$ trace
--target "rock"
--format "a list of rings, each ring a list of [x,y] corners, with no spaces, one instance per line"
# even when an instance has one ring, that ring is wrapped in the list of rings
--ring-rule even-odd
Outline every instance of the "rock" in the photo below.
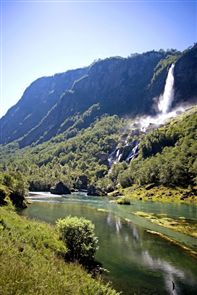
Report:
[[[76,180],[75,184],[75,188],[78,190],[87,190],[88,181],[88,177],[84,174],[85,175],[80,175]]]
[[[27,204],[26,204],[24,196],[23,196],[16,192],[11,192],[9,196],[9,197],[13,204],[16,208],[24,209],[27,208]]]
[[[153,188],[154,186],[155,188],[155,184],[153,183],[146,185],[145,188],[147,190],[149,190]]]
[[[6,205],[7,203],[5,199],[6,197],[6,191],[2,188],[0,188],[0,207],[2,205]]]
[[[100,151],[96,153],[96,157],[102,162],[103,162],[107,161],[108,157],[108,154],[104,152]]]
[[[60,195],[65,194],[70,194],[71,192],[67,186],[62,182],[61,181],[59,182],[53,187],[51,187],[50,191],[52,194],[56,194]]]
[[[120,192],[117,190],[113,191],[108,194],[110,197],[119,197],[120,196]]]
[[[88,188],[87,193],[87,195],[96,196],[100,196],[101,194],[100,193],[94,185],[90,185]]]

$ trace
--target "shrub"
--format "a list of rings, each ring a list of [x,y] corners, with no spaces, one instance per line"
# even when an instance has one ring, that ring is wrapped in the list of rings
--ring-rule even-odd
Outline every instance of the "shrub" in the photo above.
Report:
[[[2,185],[0,183],[0,207],[2,205],[6,205],[7,204],[6,197],[7,196],[7,192],[6,188]]]
[[[122,205],[130,205],[131,203],[129,198],[124,196],[118,199],[117,200],[117,204]]]
[[[91,221],[84,218],[80,218],[74,217],[69,216],[69,217],[62,219],[57,220],[57,225],[60,235],[60,236],[65,243],[68,250],[66,258],[71,261],[77,261],[85,266],[86,266],[94,261],[95,254],[97,249],[98,241],[97,237],[95,235],[94,230],[94,226]]]

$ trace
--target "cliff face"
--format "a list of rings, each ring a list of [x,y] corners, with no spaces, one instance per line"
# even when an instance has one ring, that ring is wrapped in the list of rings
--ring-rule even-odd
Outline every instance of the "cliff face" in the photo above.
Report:
[[[2,132],[1,136],[0,143],[7,143],[19,138],[30,131],[33,128],[38,125],[43,118],[57,102],[65,91],[71,87],[73,83],[87,72],[87,68],[69,71],[61,74],[57,74],[51,77],[44,77],[40,78],[32,83],[25,91],[23,95],[16,105],[9,109],[5,116],[0,119],[0,125]]]
[[[125,114],[134,116],[135,114],[149,113],[152,107],[151,104],[146,104],[147,88],[153,74],[156,65],[164,55],[163,53],[151,52],[128,58],[110,58],[105,60],[99,61],[92,65],[86,75],[74,83],[72,88],[64,94],[58,102],[44,118],[36,128],[35,128],[20,141],[20,145],[23,146],[28,145],[37,140],[38,143],[45,141],[69,128],[76,123],[68,119],[79,114],[83,115],[93,105],[99,105],[99,109],[95,112],[96,117],[105,113],[112,114],[125,115]],[[93,122],[95,117],[91,111],[91,121]]]
[[[174,102],[176,103],[181,101],[184,102],[191,101],[196,101],[197,99],[197,43],[194,47],[189,50],[187,50],[177,62],[174,70],[175,84],[175,98]]]
[[[1,143],[6,143],[20,138],[19,142],[21,147],[34,143],[39,143],[48,140],[54,136],[77,126],[77,130],[85,127],[92,122],[99,116],[106,113],[111,114],[117,114],[121,116],[127,115],[131,116],[154,113],[155,97],[158,97],[163,91],[168,70],[173,61],[175,64],[174,74],[175,82],[175,96],[174,105],[180,102],[193,100],[197,94],[197,45],[181,54],[175,51],[167,52],[161,51],[157,52],[153,51],[142,54],[136,54],[128,58],[116,57],[98,61],[88,68],[70,71],[53,77],[37,79],[25,92],[20,101],[0,120],[0,124],[3,131]]]

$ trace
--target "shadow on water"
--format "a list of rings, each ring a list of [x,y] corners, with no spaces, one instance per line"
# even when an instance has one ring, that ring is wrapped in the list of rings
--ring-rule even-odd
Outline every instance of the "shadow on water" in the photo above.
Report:
[[[172,204],[168,205],[158,203],[134,202],[132,206],[119,206],[109,203],[107,199],[96,197],[88,197],[84,195],[76,195],[61,197],[50,197],[40,195],[32,197],[33,201],[31,205],[22,212],[23,215],[45,221],[53,224],[58,219],[68,215],[79,216],[83,216],[91,220],[95,225],[96,234],[99,238],[99,248],[96,259],[99,260],[108,271],[103,276],[107,281],[111,281],[114,287],[118,290],[123,291],[123,294],[181,294],[187,295],[196,294],[197,286],[197,267],[196,259],[171,242],[150,233],[145,229],[156,230],[168,235],[188,245],[192,243],[196,248],[196,239],[152,224],[143,218],[134,215],[133,212],[138,211],[142,211],[156,213],[164,213],[171,217],[183,216],[194,221],[196,220],[196,207],[192,208],[192,206]]]

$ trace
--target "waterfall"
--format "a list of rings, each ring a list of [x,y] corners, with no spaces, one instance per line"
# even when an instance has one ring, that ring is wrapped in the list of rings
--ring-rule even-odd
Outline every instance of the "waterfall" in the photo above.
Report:
[[[161,113],[164,114],[168,113],[169,110],[171,106],[174,96],[174,74],[173,76],[174,68],[174,64],[172,64],[168,72],[168,74],[166,80],[164,91],[162,97],[161,95],[159,100],[158,107],[158,108]]]
[[[122,145],[121,149],[116,147],[116,149],[109,155],[108,162],[110,167],[115,163],[124,161],[129,162],[133,160],[138,155],[139,151],[139,140],[135,140],[129,143],[129,139],[133,136],[141,133],[145,133],[161,125],[169,119],[173,117],[176,117],[178,109],[171,111],[170,110],[174,97],[174,64],[171,64],[167,76],[166,80],[163,94],[159,98],[158,107],[159,113],[155,116],[150,116],[138,118],[134,121],[133,125],[131,128],[132,132],[128,136],[124,142],[122,140]]]

